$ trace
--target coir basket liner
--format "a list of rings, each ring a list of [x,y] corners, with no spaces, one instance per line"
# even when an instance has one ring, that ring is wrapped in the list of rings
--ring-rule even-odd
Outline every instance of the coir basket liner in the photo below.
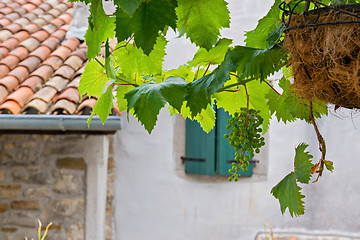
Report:
[[[316,99],[320,99],[338,106],[349,108],[360,108],[360,18],[356,16],[360,14],[360,4],[350,4],[346,5],[342,5],[336,8],[323,8],[307,12],[306,17],[302,14],[291,17],[288,27],[285,31],[284,44],[286,50],[290,52],[289,64],[292,68],[294,79],[294,87],[300,96],[310,100]]]

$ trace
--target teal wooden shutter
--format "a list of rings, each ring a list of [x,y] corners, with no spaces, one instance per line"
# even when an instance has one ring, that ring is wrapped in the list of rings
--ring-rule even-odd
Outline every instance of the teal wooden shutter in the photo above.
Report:
[[[215,143],[216,145],[215,136],[215,129],[214,129],[208,133],[204,132],[198,122],[187,119],[186,122],[186,141],[185,158],[183,158],[185,165],[185,173],[208,175],[215,175]]]
[[[228,140],[222,136],[230,131],[226,129],[227,121],[231,116],[221,108],[217,110],[217,117],[216,124],[217,128],[216,135],[216,156],[217,160],[216,169],[219,175],[230,176],[228,170],[232,168],[232,161],[234,161],[235,155],[235,151],[233,147],[229,144]],[[251,163],[247,169],[247,172],[243,172],[241,169],[239,173],[241,176],[252,176],[253,167]]]

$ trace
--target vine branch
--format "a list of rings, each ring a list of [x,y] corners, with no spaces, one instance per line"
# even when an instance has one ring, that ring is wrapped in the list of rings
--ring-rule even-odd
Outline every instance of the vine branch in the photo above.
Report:
[[[322,153],[321,159],[320,159],[318,163],[314,165],[313,172],[316,173],[314,172],[318,173],[318,176],[314,182],[317,182],[319,178],[322,174],[324,168],[326,152],[326,146],[325,141],[319,130],[314,117],[313,112],[313,104],[311,100],[310,102],[310,118],[311,122],[314,127],[317,137],[319,144],[319,149]]]

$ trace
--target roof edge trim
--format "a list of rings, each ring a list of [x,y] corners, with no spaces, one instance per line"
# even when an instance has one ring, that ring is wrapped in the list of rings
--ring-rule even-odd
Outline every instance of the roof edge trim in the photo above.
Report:
[[[13,131],[17,131],[21,130],[26,131],[32,131],[36,130],[43,131],[54,131],[67,132],[72,131],[76,132],[80,131],[85,133],[88,132],[113,132],[121,129],[121,120],[119,116],[109,116],[104,125],[102,123],[98,116],[93,117],[89,127],[88,126],[87,122],[89,115],[36,115],[0,115],[0,130]]]

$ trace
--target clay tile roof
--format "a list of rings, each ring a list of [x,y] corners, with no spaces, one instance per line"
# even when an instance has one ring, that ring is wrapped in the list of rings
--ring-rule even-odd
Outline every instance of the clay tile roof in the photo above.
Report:
[[[96,98],[81,97],[78,92],[79,82],[87,60],[87,49],[86,44],[76,38],[66,38],[66,34],[69,30],[72,16],[72,3],[67,3],[67,0],[0,0],[0,114],[77,114],[86,115],[91,114],[92,108],[96,102]]]

